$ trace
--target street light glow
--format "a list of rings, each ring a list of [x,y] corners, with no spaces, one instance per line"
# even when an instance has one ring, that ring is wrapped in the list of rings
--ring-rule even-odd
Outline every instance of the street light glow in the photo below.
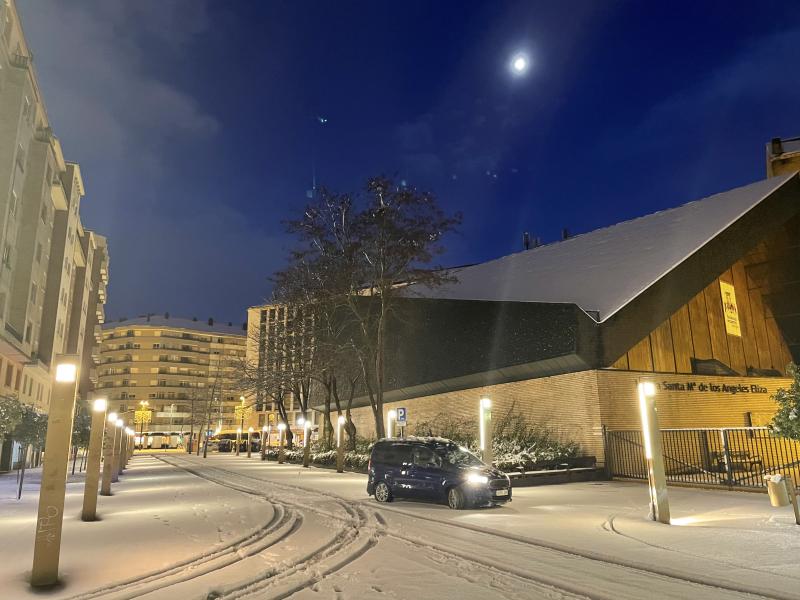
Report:
[[[124,424],[124,422],[123,420],[118,418],[115,423],[115,426],[118,428],[122,428]]]
[[[118,416],[116,412],[112,412],[108,414],[107,419],[109,423],[115,424]]]
[[[93,401],[93,410],[97,412],[105,412],[107,408],[107,400],[104,398],[100,398]]]

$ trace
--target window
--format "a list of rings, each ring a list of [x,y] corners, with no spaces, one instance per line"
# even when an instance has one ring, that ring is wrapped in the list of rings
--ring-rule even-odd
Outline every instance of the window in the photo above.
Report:
[[[41,220],[43,224],[47,224],[48,220],[49,213],[48,209],[46,205],[43,205],[42,208],[40,216]]]
[[[35,305],[36,304],[37,296],[37,287],[35,283],[32,283],[31,286],[30,298],[30,302]]]
[[[16,191],[12,189],[11,194],[9,214],[12,217],[16,215],[17,206],[18,202],[18,197]]]
[[[41,263],[42,253],[42,246],[40,242],[37,242],[37,246],[35,255],[35,259],[37,263]]]
[[[32,325],[30,321],[27,324],[26,328],[25,339],[26,343],[30,343],[31,341],[32,329]]]
[[[2,257],[2,261],[3,265],[10,269],[10,265],[11,267],[10,260],[10,246],[7,242],[4,247]]]
[[[435,467],[440,465],[440,460],[431,449],[423,446],[418,446],[413,448],[413,463],[418,466],[427,467]]]

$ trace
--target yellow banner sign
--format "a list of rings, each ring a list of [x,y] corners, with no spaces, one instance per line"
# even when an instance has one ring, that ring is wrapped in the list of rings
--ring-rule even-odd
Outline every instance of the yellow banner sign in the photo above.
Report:
[[[727,333],[741,338],[741,332],[738,309],[737,306],[734,286],[721,280],[720,282],[723,308],[724,312],[725,325]]]

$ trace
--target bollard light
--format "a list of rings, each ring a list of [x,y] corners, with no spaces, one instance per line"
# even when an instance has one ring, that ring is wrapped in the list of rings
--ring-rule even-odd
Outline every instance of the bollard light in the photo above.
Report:
[[[304,434],[303,447],[304,451],[303,458],[303,467],[308,468],[310,461],[310,439],[311,423],[309,419],[302,418],[303,434]]]
[[[493,440],[492,419],[492,412],[491,414],[492,402],[490,398],[481,398],[479,405],[479,424],[480,446],[482,455],[482,459],[486,464],[491,465],[493,461],[493,451],[492,444]]]
[[[341,414],[337,420],[336,442],[337,444],[337,472],[342,473],[344,464],[344,449],[342,435],[343,426],[345,422],[345,417]]]
[[[76,394],[76,382],[80,356],[59,354],[54,357],[55,371],[52,386],[45,445],[46,449],[42,471],[35,535],[32,570],[30,584],[35,587],[50,586],[58,583],[58,575],[69,450],[71,442]]]
[[[104,397],[93,400],[93,410],[91,422],[89,446],[87,456],[87,463],[81,519],[85,521],[94,521],[96,517],[96,511],[100,471],[101,455],[104,438],[104,431],[106,420],[107,401]]]
[[[387,414],[387,437],[392,439],[393,435],[394,424],[397,418],[397,413],[395,409],[390,409]]]
[[[648,473],[648,478],[652,519],[665,524],[670,524],[670,514],[664,464],[655,398],[656,394],[656,387],[652,382],[642,381],[637,385],[642,428],[644,450]]]
[[[278,423],[279,440],[278,461],[279,465],[280,464],[284,463],[285,459],[284,446],[284,433],[286,429],[286,423]]]

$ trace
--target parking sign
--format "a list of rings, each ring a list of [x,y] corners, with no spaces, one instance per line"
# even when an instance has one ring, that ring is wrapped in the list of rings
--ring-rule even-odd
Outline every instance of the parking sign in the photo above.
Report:
[[[407,422],[407,411],[405,407],[396,409],[397,421],[398,426],[406,426]]]

